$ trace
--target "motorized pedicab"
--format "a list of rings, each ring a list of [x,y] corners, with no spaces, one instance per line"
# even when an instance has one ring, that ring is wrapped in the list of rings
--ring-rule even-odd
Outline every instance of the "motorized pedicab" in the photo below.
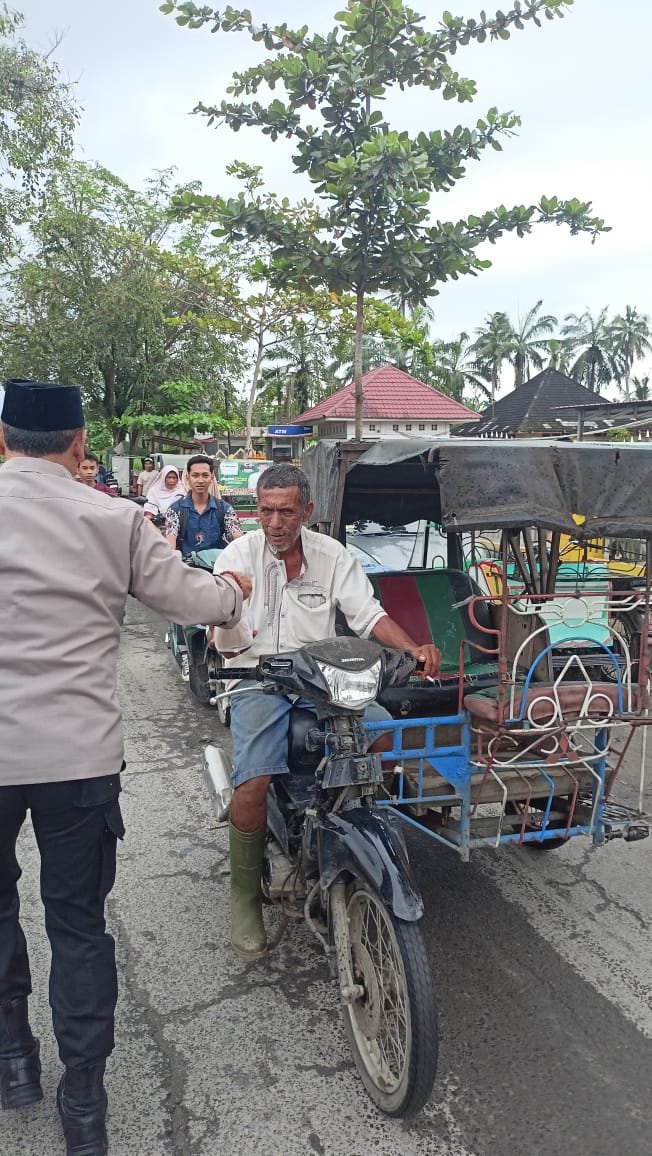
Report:
[[[405,570],[368,575],[384,608],[418,642],[434,641],[443,652],[439,677],[388,689],[381,700],[394,717],[392,750],[383,757],[397,770],[389,799],[378,801],[468,860],[472,849],[510,844],[550,849],[583,834],[598,844],[617,837],[635,841],[650,833],[643,809],[649,678],[648,643],[652,570],[652,450],[640,445],[417,438],[368,442],[319,442],[302,459],[316,499],[312,527],[346,542],[346,528],[366,518],[390,527],[423,521],[422,552]],[[613,795],[618,773],[637,729],[642,728],[639,808],[620,806]],[[614,540],[640,543],[640,559],[612,567],[605,544]],[[428,540],[433,531],[446,536],[447,557],[434,556]]]

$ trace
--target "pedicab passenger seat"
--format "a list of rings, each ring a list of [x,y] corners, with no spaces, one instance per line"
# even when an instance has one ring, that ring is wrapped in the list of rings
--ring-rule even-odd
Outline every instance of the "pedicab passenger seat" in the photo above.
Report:
[[[459,694],[460,648],[464,641],[464,669],[463,686],[468,692],[496,685],[498,673],[496,655],[482,652],[496,647],[496,634],[483,632],[493,630],[488,602],[474,602],[473,616],[481,629],[472,622],[469,612],[469,602],[484,592],[466,572],[446,568],[382,573],[369,575],[377,597],[385,610],[416,642],[423,644],[430,642],[438,646],[442,655],[439,677],[433,683],[414,678],[408,685],[387,688],[378,699],[393,715],[457,712]]]
[[[528,687],[517,687],[513,699],[513,709],[509,710],[510,702],[509,695],[505,701],[504,722],[517,723],[532,722],[540,727],[583,717],[587,720],[603,720],[622,713],[626,697],[620,684],[608,682],[591,682],[581,681],[556,684],[537,683]],[[484,728],[498,726],[498,686],[492,686],[465,695],[463,705],[475,722]]]

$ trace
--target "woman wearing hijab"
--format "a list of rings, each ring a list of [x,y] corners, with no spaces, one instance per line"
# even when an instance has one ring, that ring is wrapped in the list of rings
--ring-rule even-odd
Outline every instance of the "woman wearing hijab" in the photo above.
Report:
[[[170,505],[184,495],[180,472],[174,465],[162,467],[150,488],[143,508],[144,516],[157,524],[161,523]]]

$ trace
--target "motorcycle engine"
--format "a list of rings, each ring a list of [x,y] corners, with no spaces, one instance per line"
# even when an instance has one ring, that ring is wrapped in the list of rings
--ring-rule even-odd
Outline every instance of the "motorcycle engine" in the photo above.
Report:
[[[294,914],[298,917],[303,917],[303,907],[307,894],[306,882],[300,861],[292,862],[275,839],[271,838],[266,845],[263,863],[262,882],[262,890],[265,897],[269,902],[283,906],[287,914]]]

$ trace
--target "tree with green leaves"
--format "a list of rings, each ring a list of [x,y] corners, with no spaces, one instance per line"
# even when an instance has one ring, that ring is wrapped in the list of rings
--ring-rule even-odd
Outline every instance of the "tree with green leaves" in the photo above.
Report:
[[[570,376],[593,392],[599,392],[601,386],[607,385],[614,376],[607,308],[605,306],[595,318],[588,309],[581,314],[570,313],[565,317],[560,335],[574,352],[575,359],[570,369]]]
[[[314,235],[318,220],[314,204],[305,200],[295,205],[264,190],[260,166],[236,162],[227,167],[227,173],[240,181],[242,188],[236,199],[204,195],[190,189],[173,198],[173,213],[179,219],[189,219],[218,238],[228,238],[239,270],[239,284],[232,314],[240,340],[251,349],[253,363],[246,410],[246,449],[251,450],[253,417],[266,363],[280,347],[303,347],[298,381],[306,387],[308,379],[307,348],[310,333],[321,327],[328,327],[336,313],[342,328],[346,331],[347,301],[314,285],[299,273],[293,277],[286,267],[287,261],[279,257],[265,230],[256,230],[251,224],[262,216],[277,219],[306,240]],[[285,382],[291,386],[296,379],[296,370]],[[233,221],[239,215],[243,223],[235,228]],[[290,395],[289,404],[293,407],[294,399]]]
[[[324,330],[318,319],[306,315],[296,320],[291,332],[267,350],[260,377],[260,385],[255,405],[255,413],[267,411],[273,401],[274,419],[291,421],[292,417],[310,408],[320,400],[329,375],[329,347]]]
[[[435,372],[436,386],[459,403],[465,403],[465,395],[475,403],[476,398],[483,396],[488,399],[491,395],[486,383],[483,379],[483,368],[477,361],[474,345],[469,343],[469,335],[463,331],[457,338],[450,341],[439,341],[434,343],[433,350],[436,368]]]
[[[626,400],[630,397],[630,381],[634,362],[652,351],[652,331],[649,317],[641,313],[637,308],[627,305],[624,314],[615,315],[609,326],[609,335],[612,357],[618,383],[622,389]]]
[[[433,347],[430,332],[433,313],[428,307],[416,305],[407,313],[390,302],[370,298],[365,302],[361,359],[363,375],[374,368],[392,364],[427,384],[435,385],[437,376]],[[355,299],[343,298],[340,303],[343,307],[346,300],[353,310],[338,319],[338,331],[332,347],[332,357],[329,374],[336,389],[354,377],[356,350],[356,320]]]
[[[634,400],[648,400],[650,397],[650,376],[646,375],[641,377],[636,376],[632,376],[630,384],[633,394]]]
[[[337,27],[324,36],[282,26],[256,25],[249,9],[222,11],[183,0],[165,0],[160,11],[174,15],[181,26],[227,32],[245,31],[272,55],[232,79],[228,100],[216,106],[198,105],[210,124],[257,127],[273,141],[285,136],[295,141],[294,171],[309,178],[321,205],[319,227],[306,237],[282,214],[234,202],[231,214],[231,232],[269,239],[277,259],[276,280],[300,278],[339,293],[352,292],[356,302],[355,400],[357,436],[362,428],[362,360],[364,303],[369,294],[389,294],[423,304],[444,281],[479,272],[490,264],[477,250],[487,241],[494,243],[508,231],[523,237],[539,222],[567,223],[572,233],[587,231],[594,236],[606,226],[590,214],[591,204],[543,196],[537,205],[498,208],[458,221],[433,220],[433,195],[451,190],[465,175],[467,162],[478,160],[486,148],[501,149],[501,138],[513,134],[520,119],[492,108],[471,127],[411,134],[393,129],[383,112],[384,99],[389,89],[419,86],[464,104],[476,96],[475,83],[455,72],[451,60],[464,45],[509,38],[512,30],[564,15],[572,0],[515,0],[509,11],[467,20],[444,13],[441,23],[430,31],[420,16],[400,0],[352,0],[336,15]],[[262,85],[285,93],[264,104],[257,96]]]
[[[547,349],[547,342],[551,333],[557,325],[557,318],[551,315],[539,316],[543,303],[540,299],[527,313],[523,319],[519,318],[516,325],[512,327],[511,345],[509,359],[514,369],[514,388],[520,387],[531,375],[531,368],[542,369],[544,362],[544,353]]]
[[[204,232],[193,225],[173,225],[167,209],[174,191],[171,173],[159,173],[141,195],[101,166],[71,162],[51,178],[42,212],[33,221],[27,255],[17,262],[8,277],[9,292],[0,304],[0,364],[5,376],[32,376],[79,383],[90,419],[105,419],[118,437],[123,416],[162,415],[170,411],[170,400],[159,390],[162,382],[187,380],[204,383],[200,409],[222,412],[225,385],[232,394],[246,360],[231,317],[236,290],[229,251],[223,246],[205,242]]]
[[[140,413],[126,412],[114,423],[112,432],[119,431],[122,437],[126,435],[131,446],[138,444],[148,447],[150,438],[155,436],[193,440],[196,434],[205,433],[212,435],[216,431],[232,431],[237,423],[225,417],[223,412],[216,413],[211,411],[206,400],[206,383],[187,380],[167,381],[160,384],[158,392],[164,400],[160,407],[166,412],[152,413]]]
[[[27,212],[51,171],[70,155],[78,116],[71,87],[63,82],[52,53],[42,54],[29,47],[20,34],[24,16],[0,3],[0,264],[4,264],[13,251],[17,242],[15,227],[24,222]]]
[[[549,338],[545,343],[546,348],[547,364],[546,368],[555,370],[564,375],[568,375],[572,359],[572,348],[568,341],[557,336],[556,338]]]
[[[500,387],[501,371],[503,363],[510,358],[512,348],[513,330],[507,314],[502,311],[497,311],[487,316],[484,326],[476,328],[476,339],[470,348],[475,357],[479,375],[489,380],[491,402],[495,401],[497,392]]]

